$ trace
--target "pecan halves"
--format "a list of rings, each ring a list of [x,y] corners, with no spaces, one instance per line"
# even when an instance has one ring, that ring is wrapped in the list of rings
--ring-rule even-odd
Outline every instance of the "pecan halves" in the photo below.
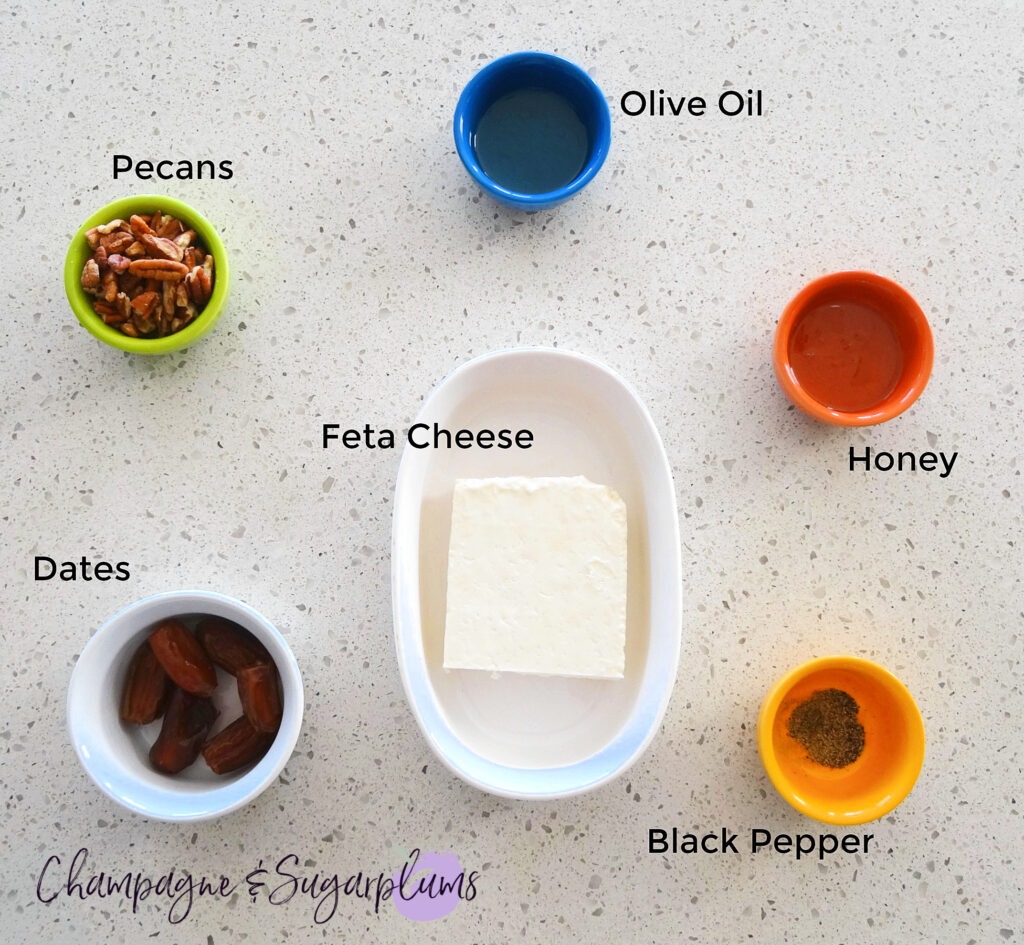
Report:
[[[182,263],[168,259],[141,258],[132,260],[129,269],[133,274],[146,278],[155,279],[159,281],[174,281],[182,279],[188,271]]]
[[[214,279],[214,259],[197,241],[197,233],[172,215],[158,210],[150,214],[135,214],[127,221],[120,219],[89,229],[84,235],[93,253],[84,264],[80,281],[84,292],[94,297],[93,308],[106,324],[115,326],[124,334],[134,338],[161,338],[181,330],[193,321],[212,296]]]

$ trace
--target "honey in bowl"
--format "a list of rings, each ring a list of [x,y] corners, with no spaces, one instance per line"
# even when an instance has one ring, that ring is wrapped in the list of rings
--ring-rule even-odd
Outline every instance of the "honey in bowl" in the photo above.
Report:
[[[934,355],[932,334],[923,311],[903,288],[882,276],[860,270],[834,273],[811,282],[785,307],[776,332],[773,357],[775,372],[783,391],[796,406],[818,420],[845,426],[865,426],[890,420],[911,406],[923,390],[931,373]]]
[[[861,301],[843,300],[823,303],[808,309],[795,326],[789,342],[789,356],[793,371],[807,393],[825,406],[844,412],[866,410],[884,401],[894,390],[902,372],[903,354],[898,336],[886,317],[874,307]]]

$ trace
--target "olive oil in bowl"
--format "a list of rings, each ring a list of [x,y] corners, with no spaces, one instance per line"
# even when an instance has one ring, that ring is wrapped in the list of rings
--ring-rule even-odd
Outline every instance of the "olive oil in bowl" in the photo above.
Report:
[[[543,194],[558,190],[574,181],[586,163],[589,150],[589,140],[586,127],[568,101],[556,92],[539,88],[522,88],[510,92],[495,100],[479,119],[472,145],[483,171],[498,184],[510,191],[523,194]]]
[[[572,62],[547,53],[528,51],[506,55],[485,65],[468,81],[456,105],[452,127],[457,153],[463,165],[481,190],[499,203],[517,210],[531,211],[548,210],[573,197],[592,181],[608,156],[611,133],[610,111],[603,93],[586,71]]]

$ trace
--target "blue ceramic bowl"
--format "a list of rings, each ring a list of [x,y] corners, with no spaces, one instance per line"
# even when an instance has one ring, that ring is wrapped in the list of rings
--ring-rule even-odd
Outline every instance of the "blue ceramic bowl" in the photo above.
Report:
[[[601,168],[610,147],[611,125],[609,108],[601,90],[582,68],[560,57],[540,52],[518,52],[497,59],[480,70],[468,83],[458,101],[454,118],[454,134],[457,151],[464,165],[480,188],[502,204],[517,209],[531,211],[549,209],[567,200],[590,182]],[[568,103],[586,130],[588,142],[586,155],[581,168],[573,179],[563,186],[543,192],[522,192],[511,189],[492,178],[482,167],[476,151],[476,132],[481,119],[499,99],[521,90],[538,90],[555,93]]]

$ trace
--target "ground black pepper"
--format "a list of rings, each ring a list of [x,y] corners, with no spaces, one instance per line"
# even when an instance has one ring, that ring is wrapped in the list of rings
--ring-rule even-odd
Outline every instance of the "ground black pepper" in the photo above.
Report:
[[[787,722],[787,733],[804,747],[812,761],[831,768],[842,768],[856,761],[863,751],[865,743],[865,730],[858,720],[858,704],[847,692],[834,688],[816,691],[794,709]]]

